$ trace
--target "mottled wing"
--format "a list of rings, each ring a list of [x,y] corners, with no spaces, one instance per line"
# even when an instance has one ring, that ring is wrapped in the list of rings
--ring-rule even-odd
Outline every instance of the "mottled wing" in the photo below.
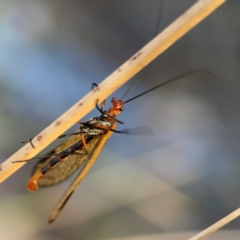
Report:
[[[39,187],[50,186],[59,183],[64,180],[70,176],[78,169],[82,166],[84,165],[85,161],[88,157],[88,155],[85,155],[85,149],[80,149],[80,150],[73,154],[67,157],[62,161],[57,164],[52,169],[47,172],[39,182]],[[76,136],[72,136],[52,151],[51,150],[50,154],[58,154],[65,150],[72,145],[77,142],[81,142],[81,140],[75,135]],[[40,168],[48,163],[52,157],[45,157],[39,161],[35,167],[33,175]],[[88,154],[92,152],[94,148],[94,147],[98,140],[101,136],[92,139],[88,142],[87,143],[88,150]],[[77,154],[81,154],[82,155],[77,155]]]
[[[92,151],[89,153],[88,158],[86,162],[75,179],[62,197],[54,209],[52,213],[49,218],[49,223],[51,223],[55,220],[74,192],[84,178],[87,174],[97,159],[103,148],[107,140],[112,134],[113,132],[110,131],[98,138],[94,145],[90,147],[92,147]]]
[[[39,182],[39,187],[50,186],[61,182],[66,179],[70,176],[84,163],[87,158],[87,155],[71,155],[67,157],[63,160],[64,161],[58,163],[55,167],[47,172]]]
[[[47,154],[45,154],[49,156],[45,157],[43,155],[43,158],[38,161],[33,170],[32,175],[43,166],[47,164],[52,157],[48,155],[50,155],[57,154],[65,150],[71,146],[81,140],[80,135],[73,135],[66,139],[66,141],[65,141],[58,146]],[[79,130],[78,128],[76,132],[79,132]]]

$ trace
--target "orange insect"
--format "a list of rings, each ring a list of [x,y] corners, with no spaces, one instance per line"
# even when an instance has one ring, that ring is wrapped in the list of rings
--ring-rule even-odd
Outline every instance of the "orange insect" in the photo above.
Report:
[[[58,203],[49,218],[49,223],[52,223],[57,217],[77,187],[89,171],[92,166],[101,152],[107,140],[113,132],[118,133],[130,133],[126,130],[120,131],[116,131],[117,123],[123,124],[123,121],[116,118],[124,109],[124,104],[125,104],[141,96],[165,85],[191,74],[195,74],[197,72],[202,72],[213,75],[207,71],[199,69],[200,70],[194,70],[181,74],[150,89],[124,102],[123,99],[135,83],[135,81],[121,99],[112,98],[112,106],[108,110],[104,110],[105,100],[102,103],[100,109],[96,103],[96,106],[101,114],[88,120],[85,122],[77,122],[81,125],[77,132],[70,134],[62,135],[59,137],[71,136],[65,141],[48,154],[40,158],[35,167],[32,176],[28,182],[27,186],[28,190],[33,191],[37,190],[38,187],[51,186],[64,180],[74,173],[77,169],[81,168],[79,174],[70,186]],[[23,161],[15,161],[19,163]],[[39,159],[39,158],[32,158],[35,159]]]

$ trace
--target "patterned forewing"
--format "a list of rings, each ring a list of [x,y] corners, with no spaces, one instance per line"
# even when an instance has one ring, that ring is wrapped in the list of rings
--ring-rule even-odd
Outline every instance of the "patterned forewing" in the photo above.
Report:
[[[47,154],[45,155],[49,155],[46,157],[44,157],[38,161],[33,170],[32,175],[38,170],[42,167],[47,164],[52,157],[53,156],[49,156],[50,155],[57,154],[65,150],[71,146],[79,141],[80,141],[80,135],[73,135],[66,139],[66,141],[65,141],[58,146]],[[75,132],[79,132],[79,128],[78,130]]]
[[[48,186],[50,186],[59,183],[64,180],[70,176],[84,163],[87,158],[87,155],[78,156],[76,155],[71,155],[67,157],[63,160],[64,161],[58,163],[55,167],[47,172],[39,182],[39,187]]]
[[[52,169],[47,172],[39,182],[39,187],[50,186],[59,183],[64,180],[70,176],[79,168],[84,165],[88,157],[94,149],[95,146],[101,137],[102,136],[96,137],[87,143],[87,146],[88,154],[84,156],[85,150],[81,149],[73,154],[71,154],[62,161],[55,165]],[[51,150],[50,154],[56,154],[60,153],[65,150],[69,147],[77,142],[81,142],[81,140],[79,140],[79,135],[78,137],[74,136],[72,136],[52,151]],[[38,162],[34,170],[34,172],[41,168],[41,167],[49,162],[52,157],[45,157]],[[83,154],[81,155],[76,155],[78,154]]]

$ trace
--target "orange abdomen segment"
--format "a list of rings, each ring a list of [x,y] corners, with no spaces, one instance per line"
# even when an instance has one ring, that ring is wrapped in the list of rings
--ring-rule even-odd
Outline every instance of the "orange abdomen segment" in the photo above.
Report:
[[[34,178],[30,178],[27,185],[27,189],[30,191],[36,191],[38,187],[38,183]]]
[[[27,189],[30,191],[36,191],[38,188],[38,183],[41,179],[43,177],[43,173],[40,171],[39,171],[35,173],[32,178],[30,178],[27,185]]]

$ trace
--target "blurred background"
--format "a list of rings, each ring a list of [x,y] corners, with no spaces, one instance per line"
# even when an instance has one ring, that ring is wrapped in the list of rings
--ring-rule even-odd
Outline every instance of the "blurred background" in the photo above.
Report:
[[[92,170],[72,197],[57,220],[51,226],[46,221],[54,206],[71,183],[72,178],[54,187],[41,189],[34,193],[28,192],[25,187],[35,162],[30,162],[0,185],[0,238],[12,240],[19,239],[32,240],[127,239],[185,239],[204,229],[229,213],[239,207],[240,197],[240,110],[240,73],[239,66],[240,56],[239,29],[240,13],[240,2],[231,0],[226,3],[154,61],[135,77],[139,81],[125,99],[132,97],[172,77],[192,69],[205,69],[215,75],[216,79],[206,74],[195,74],[150,93],[127,104],[124,112],[118,117],[126,123],[117,129],[139,126],[148,126],[153,130],[153,136],[129,136],[118,134],[113,134]],[[113,0],[73,0],[63,1],[41,0],[0,0],[0,162],[4,161],[22,146],[21,142],[36,135],[81,98],[90,90],[92,82],[99,83],[153,38],[156,28],[160,32],[196,2],[195,0]],[[239,239],[240,220],[238,219],[207,239]],[[113,95],[120,98],[129,86],[130,81]],[[40,155],[61,143],[59,139]],[[99,113],[95,109],[84,120]]]

